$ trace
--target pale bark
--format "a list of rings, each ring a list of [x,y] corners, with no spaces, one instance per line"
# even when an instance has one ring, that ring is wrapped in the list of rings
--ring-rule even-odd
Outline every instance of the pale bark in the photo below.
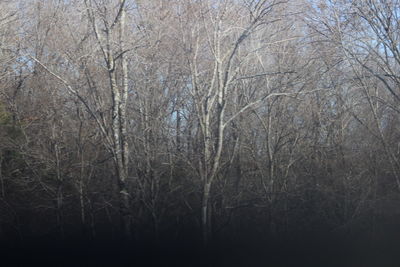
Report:
[[[128,176],[129,148],[127,140],[127,124],[126,113],[128,93],[128,65],[125,54],[125,41],[126,0],[120,0],[117,14],[111,26],[104,22],[105,29],[104,34],[100,32],[97,26],[96,17],[91,2],[85,1],[89,17],[99,45],[103,53],[104,59],[107,65],[108,76],[112,100],[112,121],[111,125],[112,137],[111,137],[113,160],[114,160],[120,200],[120,211],[122,218],[122,226],[124,230],[124,235],[129,239],[131,235],[131,223],[130,196],[127,184]],[[117,65],[115,53],[112,49],[112,35],[115,25],[118,25],[119,57],[121,61],[122,69],[121,73],[122,85],[119,86],[117,80]]]
[[[230,90],[235,79],[239,68],[235,61],[238,57],[239,51],[244,42],[251,36],[258,27],[270,23],[264,20],[275,6],[285,2],[275,1],[269,3],[266,1],[260,1],[256,4],[251,2],[248,7],[251,17],[250,21],[241,26],[241,30],[235,35],[231,37],[233,42],[227,45],[224,40],[227,30],[223,28],[226,14],[230,12],[230,7],[227,3],[221,4],[219,12],[214,16],[209,12],[206,16],[200,15],[203,20],[205,34],[207,38],[206,40],[213,56],[213,65],[210,71],[210,76],[205,89],[201,89],[199,82],[200,73],[199,68],[199,62],[201,42],[199,34],[201,27],[193,29],[192,34],[195,36],[193,46],[193,55],[190,64],[192,83],[193,88],[192,93],[195,101],[195,105],[202,135],[202,147],[203,157],[199,164],[199,171],[202,182],[202,193],[201,216],[203,240],[206,245],[211,238],[212,231],[211,222],[211,215],[212,213],[210,203],[212,196],[212,189],[214,181],[218,176],[221,168],[222,154],[224,148],[226,126],[245,112],[260,105],[267,99],[273,96],[287,95],[291,96],[295,94],[283,93],[269,93],[247,104],[238,111],[228,117],[225,115],[229,99]],[[271,165],[270,174],[273,182],[274,170]],[[202,4],[209,3],[205,0]]]

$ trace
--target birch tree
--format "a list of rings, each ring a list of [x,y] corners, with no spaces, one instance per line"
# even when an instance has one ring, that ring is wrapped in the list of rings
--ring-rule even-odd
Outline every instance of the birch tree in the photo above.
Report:
[[[234,114],[226,114],[227,108],[230,104],[232,91],[239,68],[251,51],[242,50],[243,55],[239,57],[241,46],[263,26],[272,24],[279,19],[274,14],[275,9],[284,2],[280,1],[246,1],[238,3],[231,1],[224,1],[216,3],[212,1],[201,1],[201,2],[188,4],[188,10],[198,21],[189,33],[182,34],[189,37],[192,43],[188,44],[189,51],[188,58],[193,99],[201,131],[201,149],[202,157],[198,166],[198,170],[202,183],[201,220],[203,240],[206,244],[211,236],[211,212],[210,202],[212,186],[221,168],[221,159],[223,151],[225,136],[225,130],[232,121],[250,108],[255,107],[273,94],[267,94],[247,104]],[[201,59],[207,58],[206,63]]]
[[[97,3],[98,2],[87,0],[85,4],[87,11],[88,18],[103,56],[103,59],[106,65],[112,99],[112,118],[111,127],[110,146],[115,166],[116,176],[118,180],[120,199],[120,209],[123,220],[124,234],[129,237],[131,234],[131,220],[130,195],[128,187],[129,167],[129,147],[127,137],[127,117],[126,113],[127,109],[128,93],[128,65],[126,56],[127,50],[125,43],[126,41],[126,14],[127,2],[124,0],[120,0],[116,8],[117,12],[111,18],[106,5]],[[117,70],[120,74],[120,79],[117,78]]]

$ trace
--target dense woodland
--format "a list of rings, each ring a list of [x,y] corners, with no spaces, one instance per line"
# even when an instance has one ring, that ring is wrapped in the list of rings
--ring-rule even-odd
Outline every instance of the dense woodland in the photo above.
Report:
[[[160,242],[218,244],[218,240],[240,244],[276,240],[293,240],[323,235],[373,241],[390,236],[397,238],[400,212],[400,0],[91,0],[0,0],[0,238],[8,245],[71,239],[128,241],[154,243]]]

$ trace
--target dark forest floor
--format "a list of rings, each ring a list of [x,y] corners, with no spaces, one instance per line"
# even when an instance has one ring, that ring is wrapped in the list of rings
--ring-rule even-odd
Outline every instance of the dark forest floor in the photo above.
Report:
[[[400,241],[394,235],[390,238],[371,240],[355,240],[322,236],[309,238],[298,238],[294,240],[273,240],[266,241],[245,239],[233,242],[226,242],[222,239],[211,244],[206,248],[196,241],[188,240],[177,242],[165,242],[151,243],[147,241],[125,242],[117,240],[95,240],[89,241],[76,238],[62,241],[53,239],[43,240],[31,240],[20,244],[5,246],[1,249],[1,255],[0,266],[112,266],[201,266],[224,267],[232,266],[255,267],[259,266],[284,267],[294,266],[345,267],[400,267]]]

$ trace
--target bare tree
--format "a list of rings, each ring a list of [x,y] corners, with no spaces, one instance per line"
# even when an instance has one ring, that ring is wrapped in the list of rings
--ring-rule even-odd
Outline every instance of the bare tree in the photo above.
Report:
[[[211,213],[210,202],[212,185],[221,169],[221,157],[223,152],[225,131],[226,127],[236,118],[249,109],[255,107],[267,98],[280,94],[272,93],[261,94],[258,99],[252,100],[235,113],[227,115],[226,111],[230,104],[233,87],[240,67],[253,52],[247,49],[241,50],[242,45],[253,36],[257,38],[256,32],[261,28],[272,24],[280,18],[275,11],[283,2],[275,1],[271,3],[267,1],[235,3],[226,0],[216,5],[210,1],[203,1],[199,3],[187,4],[188,12],[202,22],[194,25],[190,33],[182,32],[182,38],[190,38],[188,58],[190,69],[191,91],[201,131],[201,149],[202,157],[199,163],[198,170],[203,184],[202,193],[202,206],[201,219],[204,243],[207,243],[211,233]],[[263,48],[262,46],[254,48],[255,51]],[[208,58],[207,64],[201,59]],[[232,18],[237,25],[232,26]]]

